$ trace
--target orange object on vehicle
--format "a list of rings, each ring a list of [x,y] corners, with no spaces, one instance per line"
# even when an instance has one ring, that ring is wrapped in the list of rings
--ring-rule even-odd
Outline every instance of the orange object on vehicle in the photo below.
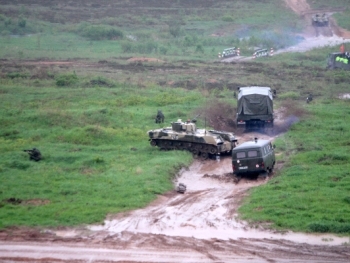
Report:
[[[340,52],[343,53],[345,52],[345,47],[343,43],[340,47]]]

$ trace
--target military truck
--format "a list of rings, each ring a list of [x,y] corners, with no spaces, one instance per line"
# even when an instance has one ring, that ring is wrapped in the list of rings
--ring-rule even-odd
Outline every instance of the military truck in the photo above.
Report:
[[[215,155],[225,153],[231,153],[233,148],[237,145],[237,140],[232,132],[201,129],[197,129],[195,120],[190,120],[183,122],[180,118],[176,122],[171,122],[171,127],[167,127],[159,129],[151,130],[147,132],[151,146],[158,147],[163,150],[187,150],[191,152],[196,156],[200,156],[205,159],[211,155]]]
[[[275,154],[274,147],[269,140],[258,140],[258,138],[254,138],[254,141],[245,142],[236,147],[232,152],[232,164],[233,174],[238,176],[244,174],[258,174],[260,173],[271,174],[274,168],[275,162]]]
[[[322,14],[316,14],[312,16],[312,25],[318,27],[322,27],[327,26],[329,25],[329,21],[328,16],[324,13],[325,14],[320,15]]]
[[[335,52],[330,54],[329,53],[327,60],[327,68],[330,69],[341,69],[350,70],[350,53],[348,52]]]
[[[242,128],[249,129],[272,128],[274,123],[273,108],[273,93],[270,87],[252,86],[248,87],[240,87],[238,93],[237,99],[237,103],[236,124],[238,129]]]

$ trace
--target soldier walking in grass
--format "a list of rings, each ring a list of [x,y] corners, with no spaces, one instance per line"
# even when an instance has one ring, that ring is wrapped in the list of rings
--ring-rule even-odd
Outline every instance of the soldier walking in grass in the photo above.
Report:
[[[309,95],[307,97],[306,102],[309,103],[313,100],[313,97],[311,93],[309,93]]]

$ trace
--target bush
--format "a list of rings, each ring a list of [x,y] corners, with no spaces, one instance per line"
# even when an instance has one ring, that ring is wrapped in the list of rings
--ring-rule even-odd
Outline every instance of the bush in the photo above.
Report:
[[[348,196],[344,198],[344,200],[346,203],[350,204],[350,196]]]
[[[59,75],[56,79],[56,85],[59,86],[69,86],[74,84],[78,82],[78,78],[76,74],[74,73],[72,74],[65,74]]]
[[[168,50],[168,48],[163,46],[162,45],[159,49],[160,54],[165,55],[167,54]]]
[[[87,38],[91,40],[98,40],[109,39],[107,40],[118,39],[123,38],[124,35],[122,31],[111,26],[105,25],[85,25],[87,26],[82,26],[84,27],[79,29],[81,29],[79,33],[82,36]]]
[[[21,161],[14,160],[16,161],[13,161],[7,164],[8,167],[11,168],[22,170],[25,170],[29,168],[30,166],[29,164],[20,162]]]
[[[325,233],[330,231],[330,229],[329,224],[321,222],[313,222],[315,223],[310,223],[308,226],[309,230],[313,231],[311,232]]]
[[[222,17],[221,20],[225,22],[233,22],[234,20],[234,18],[233,17],[229,15],[226,15]]]
[[[288,91],[290,92],[286,92],[282,94],[278,95],[279,99],[283,99],[281,100],[288,99],[298,99],[300,98],[300,94],[296,92],[292,91]]]
[[[27,78],[28,76],[28,74],[27,73],[17,72],[10,72],[12,73],[7,73],[7,78],[15,79],[16,78]]]
[[[24,28],[26,25],[26,20],[24,18],[20,18],[18,22],[18,26],[22,28]]]
[[[144,54],[148,54],[153,52],[157,52],[158,48],[158,43],[153,41],[147,41],[143,43],[138,43],[136,46],[136,52]]]
[[[202,45],[200,44],[199,43],[196,47],[196,52],[200,53],[204,53],[204,49]]]
[[[90,84],[95,86],[99,86],[114,87],[115,85],[109,80],[103,77],[99,77],[101,76],[94,78],[90,80]]]
[[[181,28],[179,24],[177,23],[173,23],[175,24],[170,24],[169,27],[169,32],[173,37],[177,37],[180,36],[181,32]]]
[[[133,46],[133,45],[129,40],[125,40],[121,42],[121,46],[122,50],[124,53],[131,52],[132,52]]]

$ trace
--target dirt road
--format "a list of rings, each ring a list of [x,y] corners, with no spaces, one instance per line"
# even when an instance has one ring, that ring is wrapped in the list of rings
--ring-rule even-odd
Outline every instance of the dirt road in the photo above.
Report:
[[[123,214],[109,216],[103,225],[88,226],[77,229],[41,230],[33,230],[19,229],[11,231],[0,232],[0,262],[234,262],[347,262],[350,257],[350,247],[342,244],[348,242],[348,238],[341,238],[330,235],[309,235],[301,233],[281,233],[264,230],[258,227],[250,226],[238,219],[236,212],[238,207],[244,196],[250,188],[263,184],[268,180],[262,177],[253,179],[246,178],[236,183],[231,175],[231,168],[230,157],[224,157],[219,160],[195,161],[189,168],[181,171],[174,185],[180,182],[187,184],[187,191],[183,194],[179,194],[174,191],[164,194],[146,208]],[[258,134],[246,134],[241,140],[250,139]]]
[[[343,43],[350,43],[350,32],[338,26],[332,16],[335,12],[339,12],[344,11],[344,9],[338,8],[333,8],[318,10],[313,10],[307,2],[306,0],[285,0],[286,5],[290,8],[297,14],[301,17],[300,18],[304,25],[304,29],[301,35],[304,39],[298,44],[290,47],[274,51],[275,55],[287,52],[304,52],[312,49],[317,48],[328,46],[335,46],[340,45]],[[328,16],[330,21],[329,26],[322,27],[312,26],[312,15],[317,13],[324,13]],[[220,60],[223,62],[242,61],[254,59],[253,55],[249,57],[237,56],[236,57],[232,57]]]
[[[122,214],[108,216],[103,225],[83,226],[79,228],[53,229],[12,229],[0,232],[0,262],[10,263],[19,262],[157,262],[294,262],[348,262],[350,256],[349,239],[328,235],[314,235],[299,233],[270,231],[258,226],[250,225],[240,220],[237,215],[237,209],[250,188],[266,183],[270,179],[265,177],[251,178],[244,178],[238,182],[231,174],[231,156],[224,156],[218,159],[204,161],[196,159],[190,167],[181,170],[174,181],[174,188],[180,182],[187,185],[187,191],[183,194],[172,191],[158,197],[158,199],[145,208]],[[254,132],[242,134],[238,139],[242,142],[258,137],[262,139],[275,139],[267,135]],[[277,116],[276,126],[287,127],[282,118]]]

